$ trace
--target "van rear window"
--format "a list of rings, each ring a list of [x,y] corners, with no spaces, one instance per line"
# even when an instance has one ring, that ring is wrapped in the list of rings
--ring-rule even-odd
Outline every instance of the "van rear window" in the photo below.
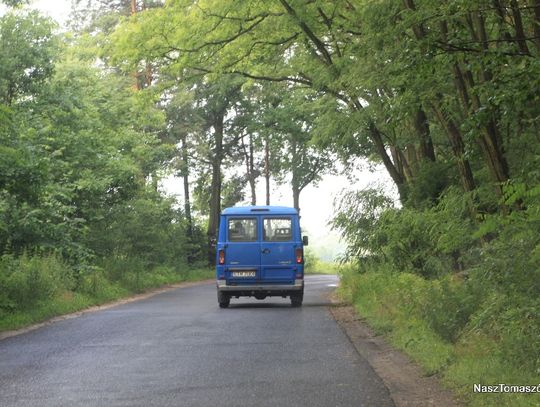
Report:
[[[257,241],[257,218],[230,218],[228,222],[228,240],[235,242],[244,242]]]
[[[264,227],[263,232],[265,241],[288,241],[292,240],[292,222],[290,218],[265,218],[263,222]]]

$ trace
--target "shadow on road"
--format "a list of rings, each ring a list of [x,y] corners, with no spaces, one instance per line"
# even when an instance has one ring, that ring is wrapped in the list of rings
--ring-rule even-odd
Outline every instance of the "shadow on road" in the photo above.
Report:
[[[286,309],[288,308],[292,308],[290,304],[282,303],[245,303],[237,304],[231,303],[228,308],[273,308],[271,309],[282,308]],[[302,304],[303,308],[307,307],[311,308],[312,307],[340,307],[346,305],[341,303],[323,302],[307,302]]]
[[[286,309],[291,308],[291,304],[281,303],[245,303],[237,304],[231,303],[229,306],[230,309],[238,308],[270,308],[274,309],[279,308]]]

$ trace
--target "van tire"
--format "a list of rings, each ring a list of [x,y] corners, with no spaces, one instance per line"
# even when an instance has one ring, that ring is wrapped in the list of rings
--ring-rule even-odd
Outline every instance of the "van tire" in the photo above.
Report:
[[[301,307],[303,300],[303,293],[301,294],[292,294],[290,298],[291,300],[291,306],[294,307]]]
[[[218,291],[217,295],[218,299],[218,303],[220,308],[226,308],[229,306],[230,302],[230,296],[225,294],[222,292]]]

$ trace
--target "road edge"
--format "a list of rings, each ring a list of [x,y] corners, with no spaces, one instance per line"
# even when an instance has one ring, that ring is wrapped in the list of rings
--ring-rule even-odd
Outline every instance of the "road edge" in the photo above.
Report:
[[[64,320],[76,318],[86,314],[108,309],[121,305],[142,300],[147,299],[156,295],[177,289],[198,285],[215,283],[215,279],[208,279],[206,280],[192,281],[173,284],[168,285],[146,291],[146,292],[99,305],[93,306],[74,312],[53,317],[41,322],[17,329],[0,332],[0,341],[12,337],[24,334],[55,323]]]
[[[406,355],[390,346],[381,336],[377,336],[358,314],[352,305],[334,303],[329,309],[330,313],[348,338],[356,350],[371,366],[386,386],[396,407],[422,407],[426,406],[449,407],[458,407],[462,405],[451,391],[443,387],[436,375],[428,377],[423,374],[421,368],[410,360]]]

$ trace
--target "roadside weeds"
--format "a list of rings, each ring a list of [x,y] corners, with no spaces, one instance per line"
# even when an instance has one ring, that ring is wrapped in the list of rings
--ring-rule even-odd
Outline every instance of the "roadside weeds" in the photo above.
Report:
[[[365,358],[382,380],[388,389],[396,407],[425,407],[429,406],[446,407],[457,407],[462,405],[450,391],[443,388],[437,376],[425,376],[419,366],[410,361],[408,357],[401,352],[391,347],[381,336],[377,336],[356,312],[354,306],[336,303],[328,309],[360,355]]]

